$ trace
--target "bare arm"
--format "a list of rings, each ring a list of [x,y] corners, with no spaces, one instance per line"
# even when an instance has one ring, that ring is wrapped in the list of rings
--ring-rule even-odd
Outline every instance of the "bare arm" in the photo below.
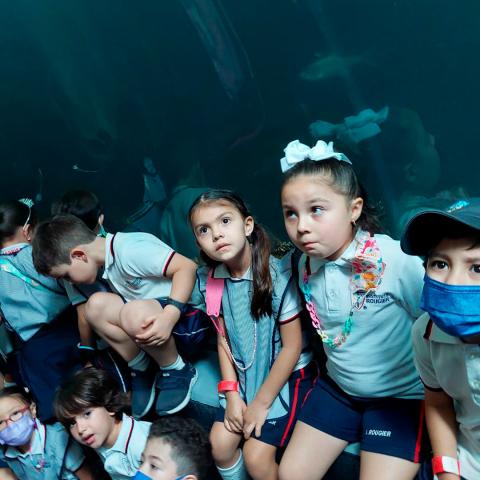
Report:
[[[270,371],[270,372],[262,386],[258,392],[254,400],[247,408],[245,419],[244,434],[247,439],[255,428],[256,437],[260,435],[262,426],[268,414],[268,410],[284,385],[288,380],[299,358],[302,348],[302,336],[300,319],[296,318],[288,323],[280,326],[280,332],[282,340],[282,348]]]
[[[224,421],[225,428],[231,432],[240,433],[242,432],[243,424],[243,417],[246,407],[245,403],[238,392],[232,391],[225,393],[227,403]],[[222,380],[229,381],[238,381],[238,379],[236,371],[226,347],[225,342],[222,336],[218,333],[217,338],[217,347]],[[219,318],[220,323],[225,330],[225,327],[223,318]]]
[[[0,468],[0,480],[17,480],[17,478],[12,471],[8,468]]]
[[[425,409],[427,425],[434,455],[439,455],[457,458],[457,432],[458,428],[452,399],[444,391],[433,391],[425,388]],[[460,477],[454,474],[445,473],[438,476],[440,480],[458,480]]]
[[[171,278],[172,282],[170,296],[171,298],[180,302],[185,303],[189,301],[195,282],[195,276],[197,265],[191,260],[175,252],[169,264],[165,275],[167,278]],[[175,307],[171,305],[167,305],[164,310],[166,314],[168,311],[168,317],[174,324],[180,319],[180,311]]]

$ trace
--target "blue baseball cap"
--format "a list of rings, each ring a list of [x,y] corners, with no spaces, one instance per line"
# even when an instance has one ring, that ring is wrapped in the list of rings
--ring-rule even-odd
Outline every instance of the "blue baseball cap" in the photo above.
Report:
[[[410,219],[406,225],[401,238],[401,247],[404,252],[411,255],[426,256],[431,249],[443,238],[448,237],[448,233],[454,231],[456,227],[460,224],[480,232],[480,198],[472,198],[458,201],[444,210],[436,209],[425,209],[418,212]]]

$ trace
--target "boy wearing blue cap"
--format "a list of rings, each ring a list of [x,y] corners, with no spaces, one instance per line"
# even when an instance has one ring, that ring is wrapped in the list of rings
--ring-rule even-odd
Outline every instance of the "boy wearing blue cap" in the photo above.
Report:
[[[451,480],[455,479],[478,480],[480,476],[480,250],[480,199],[459,201],[444,211],[430,209],[419,212],[407,224],[402,240],[402,248],[406,253],[424,257],[426,273],[421,306],[426,313],[417,320],[413,327],[412,333],[417,367],[425,387],[426,419],[434,455],[432,463],[434,473],[439,480]]]

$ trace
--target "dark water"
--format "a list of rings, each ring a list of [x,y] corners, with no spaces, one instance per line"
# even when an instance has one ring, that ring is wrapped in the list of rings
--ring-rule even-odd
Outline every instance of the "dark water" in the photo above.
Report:
[[[395,231],[402,213],[420,202],[447,203],[461,194],[460,187],[478,197],[477,177],[479,92],[480,4],[476,1],[449,2],[445,0],[241,0],[70,0],[0,0],[0,156],[2,168],[2,197],[35,196],[43,182],[42,210],[47,215],[50,203],[70,187],[93,189],[101,197],[111,226],[121,228],[127,216],[141,206],[143,195],[142,160],[145,155],[152,157],[169,191],[179,184],[233,187],[245,196],[258,216],[277,236],[284,237],[278,198],[281,179],[279,159],[286,144],[296,138],[313,145],[308,126],[319,119],[335,123],[366,108],[390,107],[390,116],[379,135],[356,146],[342,145],[352,159],[374,199],[382,202],[390,230]],[[316,79],[304,80],[299,74],[310,64],[324,58]]]

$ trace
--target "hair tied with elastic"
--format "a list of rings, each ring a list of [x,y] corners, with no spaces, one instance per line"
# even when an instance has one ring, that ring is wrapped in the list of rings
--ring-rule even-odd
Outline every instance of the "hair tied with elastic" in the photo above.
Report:
[[[34,201],[32,199],[28,198],[22,198],[18,200],[21,203],[25,205],[29,208],[32,208],[34,205]]]
[[[284,173],[290,169],[296,164],[307,159],[318,161],[330,159],[335,159],[351,164],[351,162],[345,154],[333,150],[333,142],[328,143],[322,140],[317,141],[314,147],[311,148],[297,140],[294,141],[290,142],[284,150],[285,156],[280,160],[282,173]]]

